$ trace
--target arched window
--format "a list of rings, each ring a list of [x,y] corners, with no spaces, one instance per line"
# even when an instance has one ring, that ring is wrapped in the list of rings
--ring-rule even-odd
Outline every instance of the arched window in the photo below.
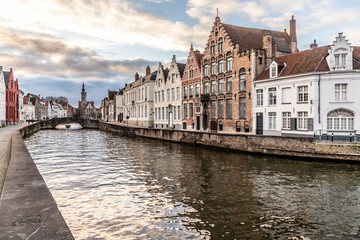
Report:
[[[241,70],[240,68],[239,77],[239,87],[240,91],[246,91],[246,73],[244,68],[242,68]]]
[[[211,75],[215,75],[216,73],[216,65],[215,60],[213,57],[211,60]]]
[[[215,54],[215,43],[213,40],[211,43],[211,54]]]
[[[233,61],[232,57],[231,52],[228,52],[226,55],[226,71],[232,71],[232,59]]]
[[[354,116],[353,112],[350,111],[345,109],[337,109],[328,113],[327,118],[327,129],[330,130],[345,130],[349,131],[354,130]]]
[[[218,51],[221,52],[223,51],[223,38],[219,38],[218,43]]]

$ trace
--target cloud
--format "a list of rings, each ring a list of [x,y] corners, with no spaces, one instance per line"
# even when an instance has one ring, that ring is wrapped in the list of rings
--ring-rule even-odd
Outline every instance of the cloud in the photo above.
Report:
[[[8,51],[0,53],[0,61],[8,65],[19,69],[20,74],[38,74],[58,76],[70,76],[74,78],[84,78],[96,80],[102,79],[103,81],[122,74],[131,74],[145,69],[147,65],[156,66],[157,61],[152,61],[139,58],[128,60],[110,60],[101,56],[94,51],[82,48],[78,46],[69,46],[63,40],[44,35],[40,36],[29,34],[23,34],[19,35],[3,29],[0,33],[2,37],[2,44]]]

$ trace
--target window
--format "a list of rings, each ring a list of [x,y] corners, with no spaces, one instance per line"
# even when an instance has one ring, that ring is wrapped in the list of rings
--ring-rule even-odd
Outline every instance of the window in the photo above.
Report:
[[[169,111],[168,112],[168,107],[166,107],[165,110],[165,115],[166,113],[165,117],[166,121],[168,119]]]
[[[346,54],[341,54],[341,60],[342,66],[346,66]]]
[[[164,90],[162,90],[162,101],[163,103],[165,98],[164,97]]]
[[[214,95],[215,95],[215,94],[216,90],[215,92],[216,86],[215,80],[212,80],[211,83],[211,94]]]
[[[239,77],[240,91],[246,91],[246,74],[244,73],[240,73]]]
[[[177,119],[176,116],[176,106],[173,106],[173,111],[172,109],[173,113],[173,119],[176,120]]]
[[[226,102],[226,118],[231,119],[232,117],[232,99],[227,99]]]
[[[201,104],[199,103],[197,103],[195,107],[196,109],[196,113],[199,114],[201,113]]]
[[[158,102],[161,102],[160,93],[160,91],[158,91]]]
[[[204,92],[203,90],[204,94],[208,94],[209,92],[209,88],[208,90],[209,86],[209,82],[207,81],[208,82],[204,82]]]
[[[175,99],[175,88],[172,88],[171,91],[172,91],[171,96],[172,101],[176,100]]]
[[[218,94],[223,94],[224,92],[224,87],[223,89],[224,81],[223,79],[219,79],[218,82]]]
[[[187,98],[187,86],[184,86],[183,91],[183,98]]]
[[[291,112],[283,112],[282,115],[282,129],[290,129],[290,124]]]
[[[335,84],[335,101],[347,101],[347,84]]]
[[[263,89],[259,89],[257,90],[256,91],[256,106],[263,106]]]
[[[216,66],[215,62],[212,62],[211,65],[211,75],[215,75],[216,73]]]
[[[198,82],[195,86],[195,97],[199,97],[200,93],[200,85]]]
[[[163,106],[162,108],[162,119],[164,120],[165,119],[164,108]]]
[[[274,112],[270,112],[269,115],[269,130],[275,130],[276,128],[276,113]]]
[[[215,42],[213,42],[215,41],[211,42],[211,44],[210,51],[211,49],[211,54],[215,54]]]
[[[181,117],[181,107],[179,106],[177,107],[178,111],[178,118],[180,121]]]
[[[298,86],[298,102],[308,102],[308,86]]]
[[[270,74],[271,78],[273,78],[277,76],[277,66],[274,62],[274,64],[272,64],[270,69],[271,75]]]
[[[224,118],[224,100],[219,100],[218,103],[218,118]]]
[[[244,97],[240,98],[239,99],[239,118],[246,118],[246,98]]]
[[[218,73],[223,73],[224,71],[223,60],[220,60],[218,63]]]
[[[172,74],[171,79],[172,79],[172,83],[176,82],[175,81],[175,74]]]
[[[193,79],[193,69],[190,69],[189,72],[189,79]]]
[[[327,129],[330,130],[341,130],[350,131],[354,130],[354,114],[351,112],[347,110],[343,109],[338,109],[328,113],[327,118]]]
[[[207,64],[204,66],[204,77],[207,77],[209,73],[209,68]]]
[[[180,87],[176,87],[176,99],[179,100],[180,98]]]
[[[218,44],[218,51],[221,52],[223,51],[223,40],[224,39],[220,38]]]
[[[270,107],[272,105],[276,105],[276,88],[269,88],[269,103]]]
[[[340,65],[339,62],[339,55],[338,54],[333,56],[335,56],[335,66],[339,66]]]
[[[232,71],[232,57],[228,57],[226,61],[227,62],[226,65],[226,70],[228,71]]]
[[[155,92],[155,104],[157,101],[157,92]]]
[[[186,119],[187,117],[187,103],[184,103],[183,106],[183,112],[184,110],[183,114],[183,118]]]
[[[145,117],[147,117],[147,105],[145,105]]]
[[[167,101],[170,101],[170,89],[167,89]]]
[[[232,91],[232,77],[227,77],[226,80],[226,91],[227,93],[231,93]]]
[[[189,98],[192,98],[193,96],[193,85],[189,85]]]
[[[189,118],[193,118],[193,103],[189,103]]]
[[[308,112],[298,112],[298,117],[297,124],[298,122],[297,129],[300,130],[307,130],[308,128]]]

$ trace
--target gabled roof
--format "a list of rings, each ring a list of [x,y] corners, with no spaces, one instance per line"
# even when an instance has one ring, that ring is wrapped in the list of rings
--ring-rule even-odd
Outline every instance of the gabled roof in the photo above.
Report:
[[[10,72],[8,71],[3,71],[5,83],[5,86],[7,86],[9,81],[10,76]]]
[[[186,64],[180,63],[176,63],[178,67],[180,75],[180,79],[181,77],[182,79],[183,73],[185,69]]]
[[[276,43],[279,43],[281,46],[277,48],[280,51],[287,51],[285,52],[291,51],[289,47],[290,42],[290,38],[287,32],[259,29],[243,27],[226,24],[223,23],[222,25],[228,34],[235,44],[239,44],[240,51],[245,51],[249,49],[263,49],[263,37],[266,33],[270,33]]]
[[[329,46],[315,48],[311,50],[307,50],[290,54],[283,56],[278,57],[274,59],[275,62],[284,64],[285,66],[280,73],[279,77],[301,74],[305,73],[316,72],[328,71],[330,70],[328,66],[325,58],[328,54]],[[262,80],[270,78],[270,68],[267,68],[258,76],[256,80]]]
[[[116,96],[116,91],[112,91],[108,90],[108,96],[109,100],[114,100],[115,94]]]

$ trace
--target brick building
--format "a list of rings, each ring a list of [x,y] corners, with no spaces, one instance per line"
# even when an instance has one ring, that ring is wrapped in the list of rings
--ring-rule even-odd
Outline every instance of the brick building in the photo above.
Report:
[[[277,31],[249,28],[231,25],[222,23],[219,16],[217,16],[209,36],[201,62],[202,72],[202,89],[203,93],[201,97],[203,107],[202,112],[203,130],[209,129],[215,132],[219,131],[248,133],[252,133],[252,80],[270,64],[273,58],[291,53],[297,51],[296,28],[296,22],[293,17],[290,21],[290,35],[285,31]]]
[[[205,130],[208,128],[205,126],[201,127],[201,105],[200,101],[201,87],[201,61],[203,56],[198,49],[194,51],[192,44],[190,50],[182,79],[182,125],[182,129],[187,130],[199,130],[203,129]],[[204,119],[206,120],[206,115],[203,114]]]
[[[18,123],[19,121],[19,92],[18,79],[14,80],[13,74],[13,70],[11,68],[10,71],[3,71],[4,75],[6,90],[6,125],[13,125]]]

